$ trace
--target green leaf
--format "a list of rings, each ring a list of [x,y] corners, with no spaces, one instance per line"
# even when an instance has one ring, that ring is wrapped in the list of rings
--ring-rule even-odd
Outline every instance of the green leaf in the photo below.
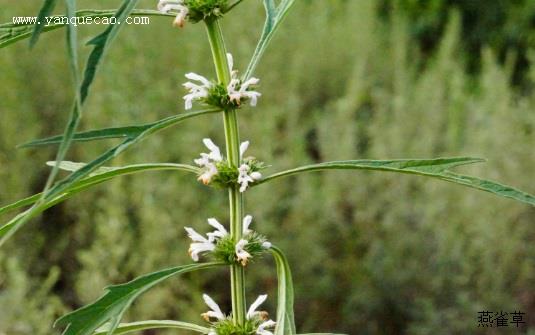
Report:
[[[274,0],[264,0],[264,5],[266,13],[266,19],[262,34],[250,62],[244,75],[244,79],[249,79],[255,70],[261,58],[266,50],[274,35],[274,34],[288,13],[295,1],[296,0],[282,0],[277,6]]]
[[[119,324],[115,331],[114,330],[113,335],[117,335],[124,334],[132,332],[138,332],[143,330],[156,329],[179,329],[192,331],[200,333],[207,334],[210,330],[208,328],[193,324],[184,322],[169,320],[147,320],[149,321],[144,321],[128,323],[123,323]],[[104,335],[109,333],[109,327],[110,326],[106,325],[94,331],[93,335]]]
[[[100,327],[109,322],[107,330],[107,334],[112,334],[118,326],[123,315],[136,298],[154,286],[167,279],[175,275],[214,267],[224,265],[223,263],[202,263],[200,264],[193,264],[166,269],[139,277],[125,284],[111,286],[107,288],[107,292],[95,302],[70,313],[57,320],[54,326],[67,326],[62,335],[91,335]]]
[[[77,133],[73,137],[73,141],[77,142],[81,142],[99,140],[117,138],[124,138],[133,137],[147,129],[154,124],[148,124],[149,125],[119,127],[100,129]],[[20,145],[19,148],[25,148],[43,146],[51,145],[61,143],[64,135],[58,135],[50,137],[36,140]]]
[[[180,114],[178,115],[174,115],[158,121],[147,124],[118,127],[107,128],[76,133],[73,137],[73,141],[79,141],[79,142],[119,138],[132,138],[137,136],[149,129],[160,124],[174,125],[173,121],[181,121],[181,116],[186,114]],[[61,143],[63,139],[63,134],[42,139],[35,140],[18,146],[21,148],[25,148],[43,146],[57,144]],[[210,111],[218,112],[216,108]]]
[[[73,108],[68,123],[64,132],[64,141],[62,141],[57,152],[56,157],[56,161],[62,161],[65,156],[72,141],[72,137],[77,127],[81,117],[83,100],[81,99],[80,92],[80,82],[78,66],[77,37],[76,25],[69,25],[67,29],[67,46],[72,78],[73,78],[74,94],[74,99]],[[56,177],[59,169],[55,165],[48,177],[47,181],[43,190],[43,199],[52,185]],[[73,17],[76,10],[75,5],[75,0],[66,0],[67,16],[70,20]]]
[[[136,136],[128,139],[104,153],[95,159],[74,172],[66,178],[54,185],[44,197],[42,202],[35,203],[33,207],[15,217],[0,228],[0,246],[33,217],[40,213],[46,209],[63,200],[62,193],[69,193],[71,188],[75,186],[76,183],[89,175],[108,161],[119,155],[131,146],[139,142],[150,135],[187,119],[201,115],[219,112],[216,108],[186,113],[175,116],[159,121]]]
[[[294,317],[294,294],[292,277],[290,268],[286,257],[280,249],[274,246],[273,245],[270,249],[276,263],[278,283],[277,324],[274,335],[291,335],[296,334],[296,331]]]
[[[37,20],[37,24],[33,27],[33,31],[31,35],[30,43],[30,47],[33,47],[37,41],[45,26],[46,22],[46,17],[50,17],[53,12],[57,2],[57,0],[45,0],[43,5],[38,14]]]
[[[74,73],[73,75],[76,79],[75,86],[76,92],[72,111],[65,129],[62,141],[59,146],[56,157],[57,162],[63,161],[70,146],[82,115],[82,106],[87,97],[88,91],[93,81],[102,58],[122,26],[121,24],[110,25],[110,26],[102,33],[88,43],[95,46],[89,56],[86,66],[83,80],[80,87],[78,81],[77,66],[77,62],[73,55],[76,55],[76,45],[71,45],[76,43],[73,38],[74,25],[68,25],[69,47],[71,63]],[[124,0],[121,6],[114,16],[117,18],[118,22],[122,22],[134,8],[139,0]],[[49,176],[43,191],[43,199],[49,196],[50,189],[57,175],[59,169],[56,165],[52,170]],[[69,18],[74,14],[74,0],[67,0],[68,14]]]
[[[93,45],[94,47],[89,57],[85,71],[84,78],[80,92],[82,101],[85,101],[86,97],[102,58],[109,47],[110,43],[114,40],[121,28],[125,24],[115,24],[109,26],[105,31],[88,42],[88,45]],[[121,6],[114,15],[117,19],[118,22],[123,22],[130,14],[139,0],[124,0]]]
[[[23,39],[30,38],[35,28],[35,24],[23,24],[5,23],[0,25],[0,49]],[[109,18],[113,16],[116,11],[115,9],[107,9],[105,10],[80,10],[76,12],[76,17],[91,18],[91,19],[100,18]],[[49,17],[50,24],[42,25],[41,32],[47,32],[56,30],[65,27],[66,25],[62,19],[64,20],[65,16],[61,15],[52,16],[48,15]],[[142,9],[134,10],[130,13],[130,16],[159,16],[174,17],[174,15],[160,12],[156,10]],[[38,21],[48,23],[44,20],[40,20]]]
[[[165,163],[148,163],[146,164],[138,164],[119,167],[100,167],[93,172],[87,177],[73,184],[63,193],[54,199],[54,204],[67,199],[80,192],[114,178],[131,174],[159,170],[180,170],[197,174],[201,171],[197,167],[183,164]],[[15,209],[31,205],[37,201],[40,197],[42,193],[39,193],[0,208],[0,215]],[[60,165],[60,169],[71,171],[75,171],[86,165],[85,163],[63,162]]]
[[[459,174],[450,171],[448,169],[463,165],[486,161],[482,159],[466,157],[460,157],[456,158],[443,158],[424,160],[405,159],[397,160],[362,160],[336,161],[309,165],[273,174],[256,183],[261,184],[282,177],[304,172],[328,170],[334,169],[338,170],[343,169],[355,169],[385,171],[420,175],[432,177],[458,184],[492,193],[496,195],[520,201],[535,206],[535,196],[505,185],[491,181]]]

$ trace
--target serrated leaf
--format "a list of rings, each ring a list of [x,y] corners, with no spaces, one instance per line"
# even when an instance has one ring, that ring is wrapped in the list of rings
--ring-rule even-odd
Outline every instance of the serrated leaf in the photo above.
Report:
[[[277,323],[274,335],[291,335],[296,334],[296,331],[294,317],[294,297],[293,282],[290,267],[286,257],[280,249],[274,246],[271,246],[270,250],[275,260],[276,264],[278,283],[277,310]]]
[[[30,42],[30,47],[34,46],[38,39],[45,26],[46,20],[45,18],[51,16],[52,12],[53,12],[57,2],[57,0],[44,0],[43,6],[41,8],[38,14],[37,20],[37,24],[33,27]]]
[[[496,182],[459,174],[450,171],[448,169],[463,165],[486,161],[482,159],[466,157],[457,157],[455,158],[421,159],[376,160],[362,160],[336,161],[309,165],[276,173],[265,178],[256,184],[261,184],[282,177],[300,173],[313,171],[350,169],[353,170],[371,170],[403,173],[421,175],[440,179],[446,181],[489,192],[499,196],[509,198],[535,206],[535,196],[506,185],[500,184]]]
[[[274,0],[264,0],[264,4],[266,15],[266,19],[262,34],[253,55],[244,75],[244,79],[249,79],[255,70],[261,58],[265,52],[275,33],[293,5],[296,0],[283,0],[277,5]]]
[[[143,330],[160,329],[176,329],[187,330],[196,332],[204,334],[208,334],[210,330],[208,328],[204,327],[194,324],[184,322],[169,320],[149,320],[147,321],[142,321],[129,323],[125,323],[119,324],[115,331],[114,330],[113,335],[119,335],[128,333],[133,332],[138,332]],[[93,335],[105,335],[109,333],[109,327],[110,326],[106,325],[94,331]]]
[[[35,28],[35,24],[23,24],[5,23],[0,25],[0,49],[18,41],[30,38]],[[91,18],[93,19],[98,18],[109,18],[113,16],[117,9],[95,10],[85,10],[80,10],[76,11],[76,17]],[[60,20],[66,17],[62,15],[57,15],[49,17],[50,24],[44,25],[41,32],[42,33],[56,30],[67,26]],[[144,9],[140,9],[131,11],[130,16],[161,16],[172,17],[175,15],[160,12],[156,10]]]
[[[219,112],[217,109],[207,109],[209,110],[196,111],[182,114],[159,121],[136,136],[128,139],[104,153],[95,159],[74,172],[66,178],[54,185],[45,196],[42,202],[35,203],[33,207],[18,215],[0,228],[0,246],[19,229],[31,218],[37,215],[46,209],[63,200],[62,194],[66,192],[68,193],[75,184],[89,175],[108,161],[119,155],[133,145],[139,142],[145,138],[157,132],[187,119],[201,115]]]
[[[57,320],[54,326],[63,326],[67,327],[62,335],[91,335],[100,327],[109,322],[107,332],[108,334],[112,334],[119,325],[120,320],[125,312],[136,298],[154,286],[167,279],[175,275],[225,265],[222,263],[202,263],[200,264],[193,264],[166,269],[139,277],[125,284],[111,286],[107,288],[107,292],[95,302],[70,313]]]

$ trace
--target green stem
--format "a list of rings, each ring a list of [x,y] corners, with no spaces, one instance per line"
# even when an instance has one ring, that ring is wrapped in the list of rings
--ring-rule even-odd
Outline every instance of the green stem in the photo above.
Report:
[[[206,20],[206,25],[216,72],[219,83],[227,86],[231,79],[231,74],[229,70],[225,44],[220,26],[218,20]],[[231,265],[231,285],[233,320],[236,324],[244,324],[246,310],[244,268],[239,265]],[[240,144],[237,114],[235,109],[224,110],[224,125],[227,157],[229,166],[236,168],[240,165],[240,161],[239,148]],[[230,233],[232,238],[236,241],[242,239],[243,197],[236,186],[231,186],[229,190],[230,224]]]

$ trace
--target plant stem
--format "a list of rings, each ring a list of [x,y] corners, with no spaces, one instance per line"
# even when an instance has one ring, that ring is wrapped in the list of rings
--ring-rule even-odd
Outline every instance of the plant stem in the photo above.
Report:
[[[215,67],[219,83],[227,86],[231,79],[231,75],[226,54],[226,49],[221,29],[218,20],[205,20]],[[231,272],[232,315],[234,323],[242,325],[245,321],[245,309],[246,311],[244,268],[239,265],[231,265]],[[240,159],[239,148],[240,144],[237,114],[235,109],[224,110],[224,126],[227,155],[229,166],[236,168],[240,165]],[[230,232],[231,236],[235,241],[239,241],[242,237],[243,197],[236,186],[231,186],[229,190],[230,224]]]

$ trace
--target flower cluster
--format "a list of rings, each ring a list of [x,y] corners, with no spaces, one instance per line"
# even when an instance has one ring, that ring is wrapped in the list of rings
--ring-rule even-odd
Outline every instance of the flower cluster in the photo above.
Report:
[[[253,183],[261,179],[263,175],[258,171],[264,167],[264,164],[251,157],[244,158],[244,155],[249,146],[249,141],[242,142],[240,146],[240,166],[236,168],[229,165],[222,155],[218,146],[214,144],[211,139],[206,138],[202,141],[209,150],[209,153],[200,153],[201,157],[194,160],[195,164],[201,167],[201,173],[197,179],[207,185],[214,183],[221,186],[228,186],[234,184],[240,185],[240,192],[245,192],[251,183]]]
[[[267,295],[260,295],[253,304],[251,304],[246,316],[246,322],[242,325],[235,325],[230,317],[225,315],[221,310],[218,304],[210,297],[206,293],[203,296],[204,301],[211,310],[200,315],[208,322],[211,322],[212,326],[208,335],[229,335],[233,334],[248,335],[273,335],[273,333],[267,329],[273,328],[277,323],[272,320],[268,319],[268,313],[264,311],[257,311],[258,307],[267,299]]]
[[[221,17],[228,7],[228,0],[160,0],[158,4],[158,10],[164,13],[170,13],[177,14],[176,18],[174,21],[174,25],[178,27],[183,27],[185,23],[186,19],[194,23],[203,20]]]
[[[218,107],[223,109],[236,108],[240,107],[244,101],[249,101],[251,106],[256,106],[258,99],[262,94],[251,89],[259,83],[259,78],[251,78],[245,81],[238,78],[238,72],[233,69],[233,56],[228,52],[227,57],[231,79],[228,85],[225,86],[211,81],[204,77],[195,73],[189,73],[184,76],[190,80],[182,85],[190,92],[184,96],[186,110],[191,109],[195,100],[205,104]]]
[[[261,254],[267,249],[271,248],[271,243],[266,240],[263,236],[249,229],[252,220],[252,216],[248,215],[243,219],[243,229],[242,233],[243,237],[237,242],[233,239],[223,225],[218,222],[215,218],[208,219],[208,224],[216,230],[207,234],[206,237],[196,232],[193,228],[185,227],[186,232],[193,242],[190,244],[189,253],[194,261],[199,261],[199,255],[210,252],[216,259],[221,260],[229,264],[240,264],[245,267],[250,260],[256,256]]]

